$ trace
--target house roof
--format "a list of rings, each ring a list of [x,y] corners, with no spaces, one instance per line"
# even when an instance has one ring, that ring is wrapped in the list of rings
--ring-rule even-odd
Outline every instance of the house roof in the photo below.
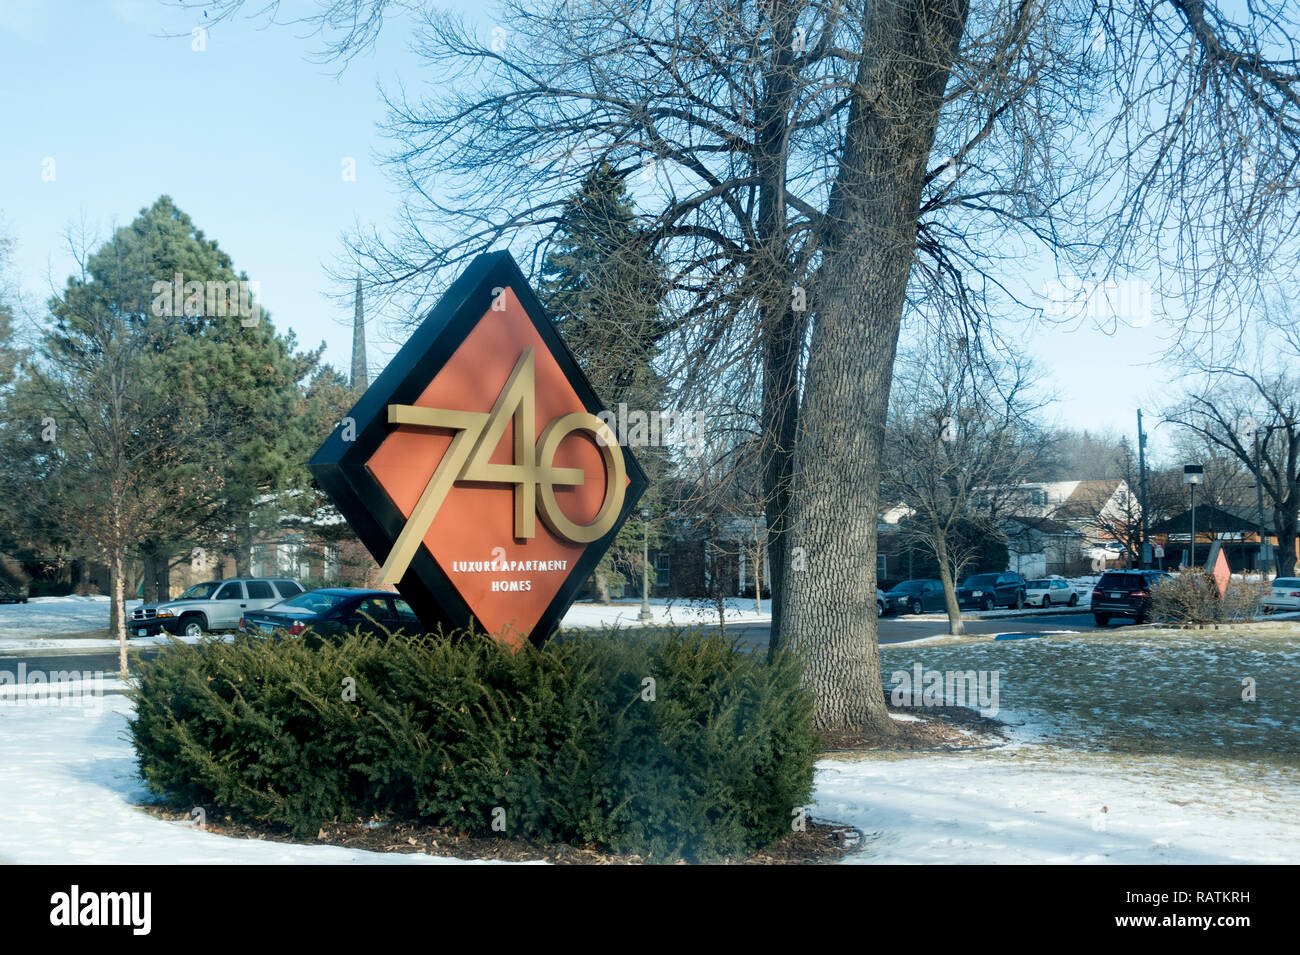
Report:
[[[1244,531],[1258,532],[1258,508],[1227,505],[1216,505],[1200,503],[1196,507],[1196,525],[1199,537],[1200,533]],[[1162,534],[1179,533],[1191,533],[1191,510],[1189,509],[1149,528],[1150,533]],[[1274,532],[1271,510],[1266,508],[1264,514],[1264,531],[1270,535]]]
[[[1013,523],[1025,528],[1035,530],[1047,535],[1065,535],[1082,536],[1079,532],[1059,521],[1049,518],[1026,516],[1012,516],[1004,519],[1003,523]]]
[[[1125,483],[1123,479],[1103,479],[1078,482],[1065,501],[1057,511],[1055,516],[1065,519],[1083,519],[1096,517]]]

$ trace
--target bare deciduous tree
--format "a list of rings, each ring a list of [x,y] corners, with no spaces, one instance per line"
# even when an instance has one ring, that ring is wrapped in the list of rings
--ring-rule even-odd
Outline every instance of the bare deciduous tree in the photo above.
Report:
[[[373,232],[358,243],[371,283],[423,294],[485,246],[508,243],[528,256],[543,254],[562,198],[591,165],[603,161],[635,183],[649,233],[670,275],[674,311],[665,373],[684,397],[701,390],[751,391],[736,407],[755,413],[765,461],[765,504],[774,575],[774,637],[804,654],[820,727],[892,730],[881,689],[873,604],[879,469],[895,352],[905,303],[987,340],[989,314],[1035,310],[1020,270],[1034,253],[1098,282],[1155,263],[1154,282],[1184,298],[1192,336],[1222,329],[1254,295],[1268,268],[1295,261],[1294,167],[1300,154],[1300,77],[1295,66],[1296,15],[1283,0],[1254,0],[1234,17],[1205,0],[1147,0],[1121,6],[1100,0],[705,0],[693,3],[579,0],[561,5],[504,2],[490,39],[449,15],[417,13],[416,48],[440,83],[430,98],[391,97],[392,163],[413,198],[394,237]],[[347,56],[373,39],[385,12],[416,6],[372,0],[321,0],[315,20],[333,55]],[[243,8],[239,0],[206,0],[217,19]]]
[[[1250,472],[1261,487],[1278,545],[1275,557],[1278,576],[1291,576],[1295,573],[1297,532],[1300,521],[1300,380],[1291,369],[1274,361],[1250,368],[1211,366],[1205,369],[1206,387],[1189,394],[1180,406],[1165,412],[1165,417],[1236,460]]]
[[[1029,362],[1017,356],[997,361],[973,360],[965,341],[937,335],[925,350],[901,356],[895,379],[883,463],[882,486],[889,499],[906,505],[913,513],[906,532],[936,558],[943,587],[950,634],[965,633],[955,585],[975,555],[968,528],[996,536],[1009,505],[1016,499],[1018,479],[1042,453],[1047,437],[1032,420],[1044,401],[1033,392],[1038,379]]]

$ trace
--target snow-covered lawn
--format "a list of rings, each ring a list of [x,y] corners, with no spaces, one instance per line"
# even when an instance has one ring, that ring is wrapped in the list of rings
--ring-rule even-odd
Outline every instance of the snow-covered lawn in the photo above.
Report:
[[[882,647],[884,678],[912,669],[998,672],[1000,717],[1011,725],[1007,745],[950,753],[873,753],[822,759],[817,768],[812,815],[860,827],[867,837],[848,862],[1122,862],[1300,862],[1300,630],[1271,625],[1219,631],[1126,631],[1000,642],[981,637]],[[146,799],[125,734],[129,700],[113,694],[55,707],[0,698],[0,750],[5,756],[0,785],[0,862],[418,862],[445,861],[418,855],[382,855],[330,846],[299,846],[227,838],[156,818],[136,806]],[[1253,703],[1241,699],[1249,685],[1256,694]]]
[[[260,864],[311,863],[442,863],[459,861],[416,854],[385,854],[332,846],[305,846],[230,838],[198,830],[190,825],[158,819],[135,805],[149,798],[135,771],[134,752],[125,737],[129,700],[113,694],[71,705],[0,704],[0,744],[5,758],[0,784],[0,863],[189,864],[237,863]]]
[[[110,603],[108,596],[33,597],[27,604],[0,604],[0,644],[6,638],[40,636],[49,634],[82,633],[107,629],[109,625]],[[140,600],[127,601],[128,609],[139,605]]]
[[[865,833],[862,849],[846,859],[850,863],[975,863],[986,864],[1103,863],[1139,864],[1294,863],[1300,859],[1300,826],[1294,811],[1300,800],[1300,779],[1295,772],[1255,763],[1202,762],[1160,757],[1121,760],[1112,756],[1016,747],[975,753],[824,760],[818,764],[815,815],[856,826]]]

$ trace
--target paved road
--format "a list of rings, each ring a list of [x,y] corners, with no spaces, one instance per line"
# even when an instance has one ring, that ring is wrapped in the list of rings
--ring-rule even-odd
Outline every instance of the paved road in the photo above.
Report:
[[[88,652],[39,650],[26,654],[9,651],[0,652],[0,670],[16,674],[18,662],[25,662],[28,670],[57,671],[61,670],[102,671],[110,675],[117,670],[117,650],[104,649]],[[1047,630],[1071,630],[1085,632],[1097,630],[1092,616],[1087,613],[1054,613],[998,619],[968,619],[965,626],[968,634],[994,634],[1008,632],[1031,632]],[[879,639],[882,644],[897,644],[947,633],[946,617],[935,614],[902,619],[887,617],[879,621]],[[770,638],[770,625],[765,623],[733,624],[726,628],[729,635],[734,635],[755,646],[766,646]],[[143,647],[131,650],[131,659],[154,657],[162,648]],[[1121,629],[1121,624],[1112,624],[1108,629]]]

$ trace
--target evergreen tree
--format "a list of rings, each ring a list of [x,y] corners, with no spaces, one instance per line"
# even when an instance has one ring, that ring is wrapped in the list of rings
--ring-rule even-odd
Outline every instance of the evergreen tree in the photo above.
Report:
[[[539,295],[555,320],[559,331],[601,399],[616,413],[620,404],[648,413],[662,409],[666,395],[665,380],[653,367],[665,329],[659,310],[666,288],[661,267],[636,216],[623,179],[604,163],[587,174],[579,190],[564,204],[550,249],[543,260]],[[601,600],[608,600],[610,587],[641,575],[644,527],[638,518],[626,523],[594,572],[595,587]],[[652,542],[662,535],[659,486],[671,463],[664,448],[633,449],[651,481],[641,504],[652,509],[650,532]]]
[[[30,424],[52,420],[57,438],[32,445],[31,471],[42,475],[37,505],[43,514],[56,515],[72,549],[94,547],[110,565],[115,626],[123,640],[122,611],[131,559],[138,556],[146,563],[146,598],[177,553],[203,571],[224,545],[235,552],[237,570],[246,573],[256,510],[269,506],[276,492],[306,485],[305,461],[313,446],[302,423],[303,383],[318,364],[319,352],[298,354],[293,334],[279,335],[253,298],[246,274],[236,274],[228,256],[164,195],[82,261],[81,274],[70,279],[62,295],[52,300],[39,348],[17,388]]]

